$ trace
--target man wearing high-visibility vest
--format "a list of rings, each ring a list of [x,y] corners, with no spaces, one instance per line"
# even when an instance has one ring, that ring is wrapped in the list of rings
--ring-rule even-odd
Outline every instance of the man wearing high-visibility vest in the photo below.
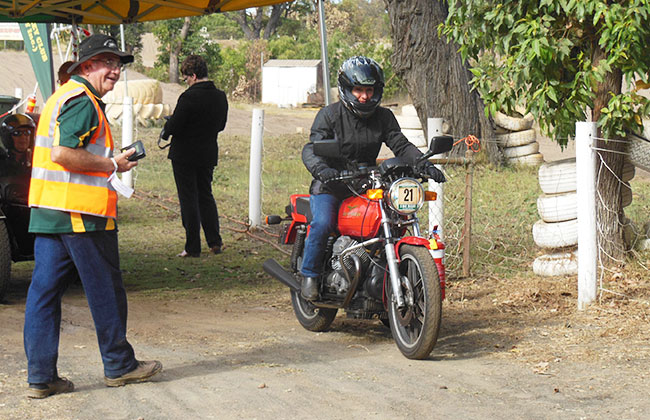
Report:
[[[114,174],[132,169],[138,163],[127,159],[136,149],[113,155],[113,140],[100,98],[115,87],[124,64],[133,62],[133,55],[120,51],[114,38],[100,33],[83,40],[79,48],[79,60],[67,70],[74,75],[47,100],[40,118],[36,134],[29,197],[31,214],[29,231],[36,234],[34,249],[35,265],[26,303],[25,315],[24,342],[28,363],[28,397],[41,399],[53,394],[73,391],[72,381],[58,376],[57,365],[61,311],[61,298],[71,279],[79,274],[95,325],[107,387],[145,381],[163,369],[159,361],[138,361],[126,337],[127,301],[120,270],[116,219],[117,213],[117,195],[115,187],[120,181]]]

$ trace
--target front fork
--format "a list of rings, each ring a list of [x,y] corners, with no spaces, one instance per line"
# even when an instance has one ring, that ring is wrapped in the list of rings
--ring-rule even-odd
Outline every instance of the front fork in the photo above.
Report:
[[[382,224],[386,240],[385,243],[385,251],[388,269],[389,270],[391,286],[393,292],[391,297],[395,300],[397,308],[404,308],[405,302],[401,286],[401,279],[399,273],[398,261],[394,245],[394,240],[392,236],[391,227],[384,206],[383,200],[379,201],[382,218]],[[411,301],[408,306],[412,305]]]

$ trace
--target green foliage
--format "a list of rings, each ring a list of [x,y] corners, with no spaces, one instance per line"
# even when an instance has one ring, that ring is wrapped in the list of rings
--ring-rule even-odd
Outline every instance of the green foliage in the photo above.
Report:
[[[244,33],[236,22],[228,18],[226,13],[217,13],[205,16],[201,20],[201,25],[205,26],[205,30],[211,39],[244,39]]]
[[[650,100],[636,94],[632,84],[636,81],[648,82],[650,59],[647,48],[650,43],[650,0],[623,0],[615,3],[599,0],[532,0],[495,2],[484,0],[466,0],[462,1],[449,1],[449,13],[446,23],[439,28],[440,32],[459,45],[459,52],[471,63],[473,76],[472,84],[480,93],[486,105],[486,113],[493,113],[498,110],[510,111],[519,105],[536,115],[542,129],[561,144],[566,144],[568,136],[574,132],[575,122],[586,120],[586,108],[594,108],[599,85],[616,70],[620,70],[629,85],[621,94],[611,93],[608,105],[604,108],[598,122],[604,136],[622,135],[625,129],[639,131],[641,118],[650,114]]]
[[[190,27],[186,39],[182,42],[181,51],[179,55],[179,66],[188,55],[195,54],[202,56],[205,59],[208,66],[208,72],[211,77],[217,72],[222,63],[219,44],[211,38],[203,25],[205,17],[190,17]],[[152,31],[156,36],[161,44],[156,63],[157,72],[151,76],[159,76],[160,80],[165,80],[167,77],[160,77],[168,74],[170,54],[172,46],[181,41],[179,36],[185,20],[181,18],[154,22],[152,26]]]
[[[276,34],[267,41],[252,42],[243,40],[243,31],[224,13],[192,18],[187,40],[183,42],[179,63],[189,54],[201,54],[208,63],[210,76],[218,86],[230,95],[237,94],[254,98],[259,91],[260,77],[259,60],[262,53],[265,59],[321,59],[321,51],[316,9],[314,3],[307,0],[293,2],[288,12],[282,18]],[[382,0],[345,0],[340,3],[326,3],[328,53],[331,85],[336,86],[338,69],[344,60],[354,55],[366,55],[376,60],[381,64],[388,82],[384,93],[385,99],[405,93],[404,83],[394,73],[391,61],[392,49],[388,20]],[[155,68],[146,72],[149,76],[161,80],[168,80],[170,46],[177,41],[183,24],[183,19],[173,19],[148,24],[149,30],[155,34],[161,44]],[[238,42],[228,42],[228,46],[219,46],[219,40],[226,38],[234,39]]]
[[[134,55],[138,54],[142,49],[141,37],[145,32],[145,25],[142,23],[133,23],[124,25],[125,45],[125,50]],[[113,36],[121,46],[121,36],[120,25],[94,25],[93,28],[95,33],[101,33]]]

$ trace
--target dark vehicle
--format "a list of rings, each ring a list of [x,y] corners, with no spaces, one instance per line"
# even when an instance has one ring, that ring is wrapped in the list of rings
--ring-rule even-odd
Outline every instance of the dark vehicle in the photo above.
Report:
[[[12,262],[26,261],[34,259],[34,235],[28,232],[30,212],[27,202],[31,172],[32,153],[34,145],[34,136],[36,124],[33,118],[25,114],[16,114],[7,116],[0,124],[0,199],[0,300],[2,300],[10,278]]]
[[[426,201],[435,199],[435,193],[426,192],[422,185],[427,177],[422,164],[429,156],[450,151],[454,140],[447,136],[433,138],[429,151],[416,162],[409,162],[397,157],[386,160],[377,167],[362,168],[348,161],[349,170],[334,179],[345,183],[353,195],[342,202],[338,215],[338,233],[329,239],[325,253],[325,265],[318,298],[310,301],[304,299],[300,292],[302,278],[299,273],[311,216],[309,201],[310,195],[291,195],[281,242],[292,246],[291,267],[287,270],[272,258],[262,265],[265,271],[289,287],[295,316],[304,328],[311,331],[325,331],[333,321],[339,309],[344,309],[349,317],[364,319],[378,318],[389,327],[400,351],[409,359],[423,359],[429,356],[437,340],[440,326],[445,277],[444,259],[444,245],[434,231],[429,238],[422,236],[416,214]],[[314,151],[317,155],[335,158],[339,155],[337,141],[325,140],[314,144]],[[269,224],[282,222],[280,215],[268,218]]]

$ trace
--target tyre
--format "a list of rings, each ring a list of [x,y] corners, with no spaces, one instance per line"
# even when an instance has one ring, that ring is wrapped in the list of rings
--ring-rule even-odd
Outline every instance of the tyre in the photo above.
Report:
[[[534,129],[530,129],[522,131],[515,132],[511,132],[504,134],[497,134],[496,137],[499,144],[504,147],[515,147],[524,145],[532,143],[536,141],[536,134]]]
[[[576,163],[575,158],[570,158],[546,163],[540,166],[538,174],[540,187],[545,194],[555,194],[576,191]]]
[[[291,291],[291,300],[295,315],[301,325],[306,329],[313,332],[321,332],[327,330],[335,318],[338,310],[335,308],[318,308],[300,296],[300,292]]]
[[[557,194],[553,195],[542,195],[537,198],[537,208],[540,218],[545,222],[549,223],[565,221],[577,218],[577,193],[573,192],[574,193]]]
[[[424,359],[428,357],[436,343],[438,336],[441,322],[442,304],[440,284],[438,273],[435,263],[427,249],[410,245],[403,245],[400,250],[401,261],[399,267],[402,284],[402,292],[407,302],[412,297],[414,305],[404,308],[397,308],[391,294],[389,305],[389,321],[392,334],[397,346],[404,356],[410,359]]]
[[[626,160],[623,167],[622,177],[621,178],[623,182],[628,182],[634,178],[635,174],[635,166],[630,162],[626,158]]]
[[[0,301],[3,300],[11,275],[11,247],[5,219],[0,220]]]
[[[536,154],[539,152],[539,145],[536,141],[531,143],[514,147],[506,147],[503,151],[505,158],[512,158],[521,157],[529,155]]]
[[[578,240],[578,226],[577,219],[576,219],[554,223],[545,223],[544,221],[540,220],[535,223],[532,230],[534,242],[540,247],[545,248],[559,248],[576,245]]]
[[[515,157],[507,158],[508,163],[511,165],[522,165],[535,166],[540,165],[544,163],[544,159],[542,153],[534,153],[528,155]],[[526,146],[521,146],[524,147]]]
[[[621,207],[625,207],[629,206],[632,202],[633,198],[632,191],[630,184],[628,182],[624,182],[622,186],[621,187]]]
[[[571,252],[563,252],[539,256],[533,261],[533,271],[536,275],[545,276],[558,276],[575,275],[578,271],[577,251]]]
[[[511,131],[521,131],[530,129],[532,127],[534,120],[532,114],[528,114],[524,117],[512,117],[497,111],[493,116],[493,119],[496,125]]]

